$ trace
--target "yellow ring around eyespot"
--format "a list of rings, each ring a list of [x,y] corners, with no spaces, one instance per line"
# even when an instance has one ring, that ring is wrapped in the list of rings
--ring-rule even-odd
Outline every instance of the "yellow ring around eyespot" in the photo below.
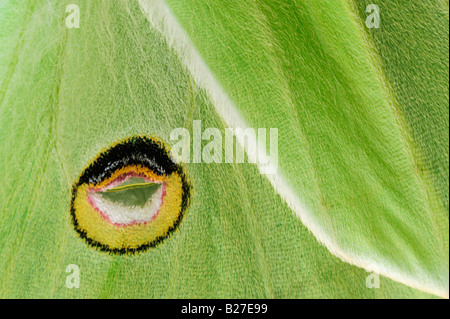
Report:
[[[148,169],[139,165],[140,166],[129,166],[116,171],[107,179],[96,185],[84,183],[78,187],[77,193],[74,203],[75,213],[79,229],[86,233],[87,237],[112,249],[136,249],[141,246],[152,242],[160,237],[164,237],[168,231],[177,221],[181,212],[182,197],[183,193],[181,177],[176,173],[166,176],[161,176],[157,175]],[[130,225],[118,226],[111,223],[107,220],[97,211],[92,206],[88,201],[87,194],[90,188],[102,188],[116,178],[122,175],[131,172],[142,174],[155,181],[159,181],[165,183],[165,195],[161,206],[157,216],[151,221],[144,223],[138,223]]]

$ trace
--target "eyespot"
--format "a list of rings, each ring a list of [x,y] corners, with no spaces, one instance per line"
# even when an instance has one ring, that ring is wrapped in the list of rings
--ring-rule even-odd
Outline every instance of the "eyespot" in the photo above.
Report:
[[[181,166],[173,162],[169,155],[168,148],[164,146],[162,142],[146,136],[136,136],[117,143],[99,154],[82,173],[72,190],[71,211],[73,225],[78,234],[90,245],[104,251],[121,254],[142,251],[155,246],[164,240],[177,228],[181,221],[189,203],[191,187]]]

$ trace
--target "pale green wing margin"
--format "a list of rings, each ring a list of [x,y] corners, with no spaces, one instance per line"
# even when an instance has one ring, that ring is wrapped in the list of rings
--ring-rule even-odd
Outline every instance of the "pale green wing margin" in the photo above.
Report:
[[[321,243],[332,253],[348,263],[376,272],[415,288],[448,298],[448,202],[440,191],[439,184],[444,184],[447,177],[439,175],[431,178],[429,172],[421,166],[422,160],[420,143],[410,131],[416,129],[405,114],[400,87],[391,84],[385,73],[387,57],[379,57],[361,15],[352,1],[212,1],[180,1],[138,0],[151,26],[159,31],[175,51],[198,85],[207,92],[216,110],[229,127],[278,128],[278,173],[265,175],[276,191]],[[430,91],[442,95],[445,90],[445,73],[449,65],[440,57],[432,56],[427,71],[440,76],[438,80],[429,78]],[[443,32],[449,14],[437,4],[425,8],[426,12],[441,10],[431,26],[446,37],[443,42],[448,42],[448,32]],[[440,114],[448,127],[448,115],[444,105],[449,95],[444,93],[444,100],[423,100],[423,108],[444,110]],[[248,157],[253,158],[265,151],[255,140],[247,150]],[[448,156],[440,156],[444,169],[442,174],[448,174]],[[448,137],[441,134],[430,134],[434,138],[448,145]],[[387,1],[381,10],[395,9],[400,16],[404,13]],[[414,52],[397,52],[395,47],[384,54],[409,54],[414,56]],[[428,46],[416,46],[419,54],[426,55]],[[415,10],[409,17],[420,17],[427,14]],[[429,126],[426,130],[441,132],[441,126]],[[404,63],[399,68],[413,69],[415,65]],[[409,40],[420,42],[421,33]],[[395,28],[408,28],[402,21]]]

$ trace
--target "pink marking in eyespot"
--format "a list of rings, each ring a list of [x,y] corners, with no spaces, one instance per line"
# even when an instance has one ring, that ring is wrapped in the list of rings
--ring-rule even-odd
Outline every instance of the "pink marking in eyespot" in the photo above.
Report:
[[[131,226],[137,224],[142,224],[146,225],[148,222],[152,222],[159,214],[160,210],[164,203],[164,198],[166,194],[166,183],[152,180],[141,174],[137,174],[133,172],[131,173],[126,173],[120,176],[105,186],[99,189],[96,189],[92,187],[89,188],[87,194],[86,194],[88,202],[94,209],[96,211],[108,222],[113,225],[117,227],[126,227]],[[96,206],[89,193],[95,192],[96,193],[101,192],[104,190],[112,188],[113,186],[119,185],[122,182],[127,180],[132,177],[141,177],[147,182],[152,182],[162,184],[163,189],[160,200],[162,201],[156,213],[152,217],[150,221],[141,222],[135,221],[128,223],[124,224],[120,224],[112,222],[108,215],[102,211]],[[114,182],[119,181],[116,183]],[[107,186],[112,186],[112,187]]]

